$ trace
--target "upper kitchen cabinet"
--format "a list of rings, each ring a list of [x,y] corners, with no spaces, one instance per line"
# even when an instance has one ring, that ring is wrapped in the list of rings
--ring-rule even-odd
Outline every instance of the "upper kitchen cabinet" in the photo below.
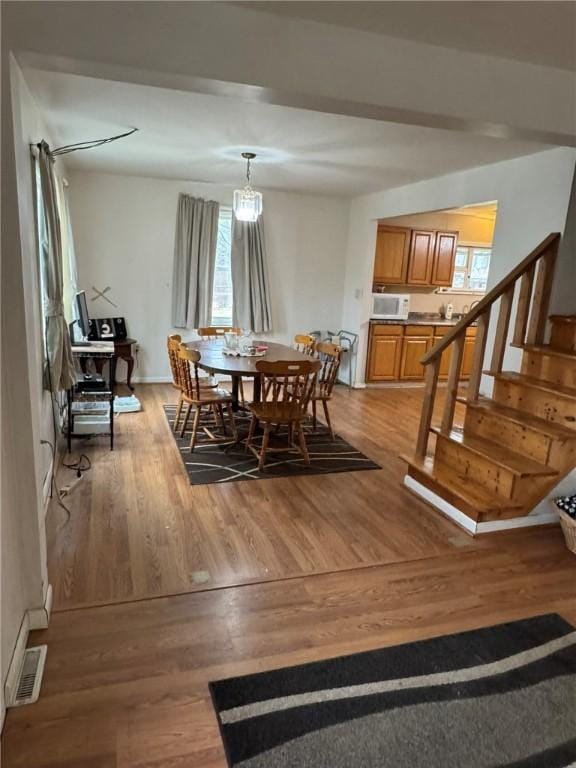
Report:
[[[432,285],[449,287],[452,285],[454,270],[456,250],[458,243],[458,232],[436,232],[431,278]]]
[[[411,237],[411,229],[380,225],[378,228],[374,272],[374,282],[386,284],[406,284]]]
[[[380,224],[378,228],[374,272],[374,284],[417,286],[424,287],[451,286],[458,238],[458,232],[418,230]]]
[[[412,232],[407,277],[407,284],[422,286],[430,285],[431,281],[434,253],[435,233],[431,231],[421,231],[413,230]]]

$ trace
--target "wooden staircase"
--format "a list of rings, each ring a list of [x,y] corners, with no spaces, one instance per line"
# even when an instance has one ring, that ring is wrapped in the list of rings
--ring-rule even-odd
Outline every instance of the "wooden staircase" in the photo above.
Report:
[[[404,457],[408,464],[406,486],[473,533],[551,521],[551,514],[529,515],[534,509],[576,465],[576,316],[547,316],[560,235],[551,234],[446,335],[421,361],[426,368],[426,386],[418,439],[414,456]],[[442,418],[439,425],[432,424],[441,355],[451,344],[453,348]],[[459,394],[460,369],[467,328],[474,323],[478,325],[471,378],[463,396]],[[516,285],[520,287],[510,345],[522,350],[521,372],[502,370],[509,334]],[[483,370],[492,307],[498,301],[499,307],[489,370]],[[479,396],[482,373],[494,378],[491,398]],[[551,324],[550,341],[543,343],[548,319]],[[455,425],[455,413],[463,412],[460,425]]]

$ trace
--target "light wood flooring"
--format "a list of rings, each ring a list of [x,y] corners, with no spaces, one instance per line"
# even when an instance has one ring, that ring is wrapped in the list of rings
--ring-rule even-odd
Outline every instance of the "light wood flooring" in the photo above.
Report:
[[[422,388],[351,391],[339,386],[330,410],[336,430],[354,446],[382,465],[382,469],[317,476],[283,478],[191,487],[161,407],[176,398],[170,385],[139,385],[136,390],[145,410],[135,414],[119,415],[115,451],[109,452],[107,437],[73,443],[74,456],[82,449],[92,459],[93,467],[66,501],[71,506],[70,520],[58,505],[52,504],[48,516],[49,568],[56,610],[183,593],[195,590],[323,573],[429,557],[467,547],[481,546],[409,493],[401,484],[406,465],[397,457],[413,448],[419,416]],[[60,485],[66,485],[75,475],[65,468],[59,474]]]
[[[31,644],[48,643],[48,654],[41,699],[31,706],[8,711],[2,742],[2,768],[225,768],[226,763],[207,685],[212,680],[356,652],[554,611],[576,624],[576,558],[566,550],[559,527],[509,532],[473,540],[406,493],[399,484],[404,470],[396,455],[409,447],[415,433],[420,390],[393,390],[338,394],[333,412],[337,429],[353,444],[384,465],[384,470],[301,479],[272,480],[190,489],[158,409],[172,391],[161,386],[137,387],[146,409],[141,415],[120,417],[118,448],[113,455],[94,445],[95,468],[75,502],[71,523],[64,527],[64,512],[50,511],[50,569],[58,606],[47,631],[32,633]],[[155,599],[156,595],[196,587],[190,573],[200,567],[210,571],[208,590]],[[72,606],[109,600],[116,603],[82,609]],[[257,579],[261,582],[217,589],[211,587]]]
[[[48,631],[33,633],[32,643],[47,642],[49,650],[41,699],[35,704],[8,712],[3,741],[3,768],[225,768],[226,763],[207,685],[212,680],[356,652],[554,611],[576,624],[575,558],[566,550],[557,527],[539,531],[500,534],[482,548],[455,551],[416,561],[131,603],[55,613]]]

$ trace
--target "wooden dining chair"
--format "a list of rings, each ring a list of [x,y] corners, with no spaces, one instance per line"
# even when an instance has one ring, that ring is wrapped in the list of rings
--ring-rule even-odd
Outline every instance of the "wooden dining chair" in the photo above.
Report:
[[[242,329],[229,326],[211,326],[207,327],[199,327],[196,331],[202,340],[213,340],[224,339],[225,333],[233,333],[239,336],[242,332]],[[245,401],[242,378],[239,376],[239,399],[242,405],[245,405]]]
[[[319,357],[321,368],[316,380],[310,399],[312,410],[312,420],[313,428],[316,429],[317,425],[317,403],[321,401],[326,421],[332,440],[336,438],[331,423],[328,406],[328,401],[331,399],[333,390],[337,377],[341,361],[342,347],[328,342],[318,342],[315,346],[315,350]]]
[[[294,348],[298,351],[304,354],[314,355],[315,347],[315,339],[312,335],[306,334],[296,334],[294,337]]]
[[[241,329],[228,326],[211,326],[209,327],[201,327],[197,329],[197,333],[202,340],[210,340],[223,339],[225,334],[229,332],[237,335],[241,335]]]
[[[263,389],[271,393],[271,399],[248,405],[252,415],[245,451],[251,450],[259,460],[258,468],[261,472],[265,466],[267,451],[300,452],[306,464],[310,465],[310,459],[302,426],[302,422],[306,417],[309,400],[315,385],[316,376],[321,367],[320,361],[311,359],[295,361],[271,361],[261,360],[256,363],[256,368],[263,380]],[[288,426],[288,447],[270,448],[269,443],[271,429],[281,426]],[[264,432],[260,452],[252,445],[255,429],[260,421],[264,424]],[[293,442],[298,437],[298,448]]]
[[[196,445],[199,428],[208,438],[207,442],[218,444],[236,442],[238,437],[232,406],[232,396],[226,391],[218,388],[202,386],[198,372],[198,364],[201,358],[201,353],[180,343],[178,354],[182,392],[182,401],[188,405],[188,412],[184,420],[181,436],[183,436],[190,410],[194,410],[194,414],[190,447],[190,452],[194,451]],[[216,435],[208,425],[200,421],[203,408],[211,409],[219,418],[223,436]],[[227,435],[224,409],[226,411],[232,433],[231,437]]]
[[[179,394],[173,428],[174,433],[178,430],[183,404],[181,374],[181,368],[179,360],[179,350],[182,340],[180,334],[172,334],[167,337],[167,347],[171,373],[172,377],[172,386],[176,388]],[[210,377],[202,376],[199,379],[201,387],[213,388],[217,385]]]
[[[306,334],[295,334],[293,342],[293,348],[300,353],[309,355],[310,356],[315,356],[315,339],[312,335]],[[263,390],[264,394],[264,399],[268,399],[272,386],[272,381],[268,380]]]
[[[182,393],[182,388],[180,378],[180,367],[178,355],[178,351],[182,340],[180,334],[173,334],[167,336],[167,347],[172,379],[172,386],[178,390],[178,399],[173,429],[176,432],[179,423],[183,404]]]

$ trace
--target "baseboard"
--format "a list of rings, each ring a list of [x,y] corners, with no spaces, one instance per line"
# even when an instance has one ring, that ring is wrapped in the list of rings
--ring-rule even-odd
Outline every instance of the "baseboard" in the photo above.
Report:
[[[46,629],[48,627],[52,608],[53,594],[52,585],[49,583],[46,593],[44,604],[42,607],[35,609],[28,610],[26,616],[28,621],[29,629],[32,630]]]
[[[559,524],[559,519],[557,514],[551,511],[540,514],[530,514],[526,516],[504,520],[489,521],[479,523],[477,527],[477,533],[487,533],[518,528],[555,524]]]
[[[558,515],[552,511],[543,512],[538,514],[532,514],[521,517],[482,522],[474,521],[453,505],[407,474],[404,479],[404,485],[462,528],[473,536],[485,533],[558,523]]]
[[[28,612],[23,618],[19,631],[4,686],[4,694],[3,709],[9,706],[14,699],[24,655],[27,645],[30,628]],[[4,714],[4,710],[2,713],[2,725]]]
[[[478,523],[470,518],[454,506],[409,475],[404,476],[404,485],[417,495],[422,498],[469,533],[475,535],[477,532]]]

